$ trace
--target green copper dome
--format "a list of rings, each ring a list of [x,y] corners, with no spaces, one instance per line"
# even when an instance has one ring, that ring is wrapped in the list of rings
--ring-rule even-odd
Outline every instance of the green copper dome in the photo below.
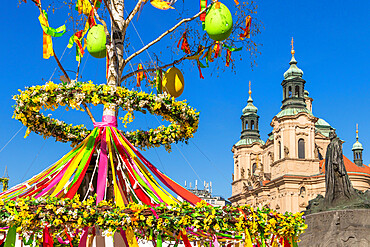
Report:
[[[313,116],[312,112],[310,111],[306,108],[287,108],[282,110],[275,116],[278,118],[286,116],[293,116],[298,114],[299,113],[303,112],[307,113],[312,116]]]
[[[248,101],[247,100],[248,104],[247,105],[242,111],[244,115],[247,115],[251,113],[257,113],[258,109],[258,108],[253,105],[253,99],[252,99],[250,94]]]
[[[256,138],[245,138],[240,140],[234,145],[237,146],[246,145],[250,145],[257,142],[258,143],[262,144],[263,146],[265,143],[265,142],[259,138],[255,139]]]
[[[358,141],[357,141],[353,144],[352,151],[359,150],[363,150],[363,148],[362,144]]]
[[[294,55],[292,55],[292,58],[289,64],[290,64],[290,68],[284,73],[284,78],[287,79],[291,79],[295,77],[302,77],[303,75],[303,71],[296,66],[297,62],[294,57]]]

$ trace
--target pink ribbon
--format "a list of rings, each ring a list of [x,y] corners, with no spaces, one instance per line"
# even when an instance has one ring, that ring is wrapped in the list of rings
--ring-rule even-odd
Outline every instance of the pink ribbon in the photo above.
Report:
[[[149,208],[152,212],[156,219],[159,219],[159,217],[155,210],[153,208]]]
[[[215,247],[219,247],[219,243],[215,234],[212,236],[213,246]]]
[[[107,115],[108,116],[103,116],[102,118],[102,122],[96,122],[92,125],[94,125],[94,127],[100,127],[98,128],[105,127],[115,127],[119,126],[117,124],[117,118],[115,116],[111,116]]]
[[[86,245],[88,234],[89,226],[88,228],[87,226],[83,228],[82,233],[80,239],[80,241],[78,247],[86,247]]]
[[[108,165],[107,146],[106,139],[106,128],[104,128],[101,137],[101,149],[99,161],[98,175],[97,186],[97,196],[96,205],[98,205],[98,203],[104,199],[105,192],[106,188],[106,184]]]

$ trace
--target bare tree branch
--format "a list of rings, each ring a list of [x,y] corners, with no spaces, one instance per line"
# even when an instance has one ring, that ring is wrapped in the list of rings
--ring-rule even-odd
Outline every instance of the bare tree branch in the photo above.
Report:
[[[127,27],[128,25],[136,14],[140,9],[142,4],[144,4],[149,0],[139,0],[134,8],[128,16],[126,20],[125,21],[125,26]]]
[[[193,54],[186,56],[188,55],[183,56],[183,57],[168,64],[161,66],[155,66],[154,68],[140,69],[139,69],[128,74],[127,74],[121,78],[120,83],[121,83],[128,78],[135,75],[136,74],[142,72],[153,72],[159,70],[157,69],[162,69],[167,68],[172,66],[177,65],[184,61],[186,59],[197,55],[198,53],[198,52]],[[204,47],[203,50],[205,50],[209,49],[212,45],[206,47]]]
[[[212,5],[210,4],[206,8],[199,12],[197,14],[190,18],[183,19],[173,27],[162,34],[157,38],[142,48],[138,51],[129,56],[125,61],[124,64],[126,64],[133,58],[149,48],[150,47],[161,40],[164,37],[175,30],[176,29],[182,24],[193,20],[198,17],[204,12]]]
[[[111,20],[113,24],[113,25],[117,27],[117,24],[114,20],[113,15],[108,3],[107,4],[107,0],[103,0],[106,7],[111,18]]]

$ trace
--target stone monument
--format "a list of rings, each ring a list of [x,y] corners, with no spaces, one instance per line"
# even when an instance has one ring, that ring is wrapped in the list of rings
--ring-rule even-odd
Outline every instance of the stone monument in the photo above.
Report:
[[[363,193],[353,188],[348,176],[344,165],[342,149],[342,142],[337,136],[333,128],[330,132],[330,142],[327,148],[325,163],[325,181],[326,189],[325,198],[321,195],[310,201],[305,212],[308,227],[305,233],[301,235],[301,241],[299,246],[370,246],[370,195],[369,191]]]

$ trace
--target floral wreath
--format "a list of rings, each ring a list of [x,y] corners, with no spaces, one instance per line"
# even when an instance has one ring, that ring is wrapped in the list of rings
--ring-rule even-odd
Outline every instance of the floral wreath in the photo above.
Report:
[[[83,124],[74,126],[50,117],[50,113],[47,117],[39,111],[43,110],[54,110],[61,106],[67,106],[66,110],[70,108],[83,111],[81,105],[92,103],[93,105],[102,104],[106,107],[112,107],[116,106],[121,108],[127,112],[126,116],[122,119],[126,126],[127,122],[132,122],[132,115],[133,111],[148,112],[152,114],[159,115],[165,120],[172,123],[166,127],[162,125],[156,128],[147,131],[141,130],[122,132],[131,143],[142,149],[164,145],[167,150],[170,150],[170,144],[180,141],[186,141],[193,136],[197,129],[199,120],[199,113],[197,112],[184,101],[177,101],[169,95],[165,94],[154,95],[143,92],[131,91],[124,87],[103,85],[96,85],[90,82],[76,82],[55,84],[51,81],[42,86],[38,85],[26,88],[24,91],[19,90],[20,94],[14,96],[13,98],[16,102],[13,118],[22,122],[28,128],[25,137],[32,131],[43,136],[45,138],[52,136],[58,141],[65,142],[72,142],[73,147],[81,142],[91,131],[86,128]]]

